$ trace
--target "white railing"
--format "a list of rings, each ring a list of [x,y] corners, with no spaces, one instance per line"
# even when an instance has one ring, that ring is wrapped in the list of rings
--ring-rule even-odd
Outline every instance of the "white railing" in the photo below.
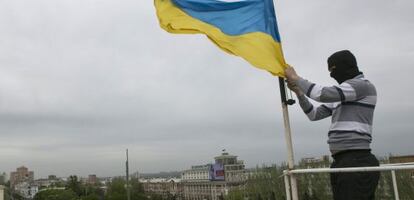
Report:
[[[391,171],[393,185],[395,200],[399,200],[399,196],[396,178],[395,173],[396,170],[414,170],[414,163],[400,163],[396,164],[384,164],[377,167],[361,167],[339,168],[320,168],[304,169],[284,170],[284,177],[286,193],[286,200],[292,200],[292,197],[298,197],[297,190],[292,190],[291,184],[289,181],[293,177],[294,177],[298,174],[322,173],[340,173],[359,172],[382,171]]]

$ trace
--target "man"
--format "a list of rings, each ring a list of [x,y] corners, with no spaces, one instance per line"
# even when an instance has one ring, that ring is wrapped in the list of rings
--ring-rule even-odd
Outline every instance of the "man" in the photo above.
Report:
[[[379,162],[371,152],[370,145],[372,138],[372,128],[373,116],[377,98],[375,86],[365,78],[362,72],[359,71],[356,59],[352,53],[346,49],[335,53],[328,58],[328,68],[331,77],[338,82],[339,86],[324,87],[313,83],[298,76],[293,67],[288,67],[285,72],[289,88],[296,93],[301,107],[311,121],[320,120],[332,116],[330,129],[328,135],[328,143],[334,161],[330,168],[378,166]],[[379,172],[360,172],[356,173],[331,173],[331,183],[333,194],[335,200],[374,200],[375,191],[378,184],[379,176]],[[324,103],[316,108],[306,97]]]

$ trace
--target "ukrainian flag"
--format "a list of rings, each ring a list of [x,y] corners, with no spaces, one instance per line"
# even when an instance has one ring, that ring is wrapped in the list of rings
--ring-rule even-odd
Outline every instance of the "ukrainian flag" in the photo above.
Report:
[[[193,34],[200,33],[205,35],[220,48],[229,53],[243,58],[254,66],[268,71],[277,76],[284,76],[284,68],[287,66],[284,59],[274,9],[273,0],[154,0],[158,18],[162,28],[171,33],[178,33]]]

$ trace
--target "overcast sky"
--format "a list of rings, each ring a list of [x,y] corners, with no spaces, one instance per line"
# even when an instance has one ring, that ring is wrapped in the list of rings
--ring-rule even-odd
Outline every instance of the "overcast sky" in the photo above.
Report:
[[[130,150],[131,171],[152,172],[189,169],[192,165],[209,163],[224,149],[244,160],[248,167],[286,161],[286,149],[280,99],[277,79],[264,71],[256,69],[240,58],[223,53],[203,35],[175,35],[167,33],[159,27],[152,0],[36,0],[0,0],[0,172],[9,172],[22,165],[34,171],[37,179],[54,173],[59,176],[96,174],[101,177],[124,174],[125,148]],[[349,49],[356,55],[361,70],[377,87],[378,101],[375,117],[372,149],[377,156],[414,154],[413,144],[414,138],[412,78],[414,70],[414,1],[404,0],[277,0],[276,9],[286,60],[295,67],[300,75],[312,81],[325,85],[336,84],[328,75],[326,58],[336,50]],[[310,123],[297,104],[290,109],[296,159],[328,154],[327,135],[330,119]]]

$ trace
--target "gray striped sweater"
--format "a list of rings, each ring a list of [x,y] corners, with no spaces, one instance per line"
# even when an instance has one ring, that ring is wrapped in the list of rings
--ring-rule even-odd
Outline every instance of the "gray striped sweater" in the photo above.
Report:
[[[377,98],[376,90],[374,85],[364,78],[364,75],[361,74],[352,79],[347,80],[338,86],[324,87],[310,82],[301,78],[296,82],[299,87],[307,96],[316,101],[324,103],[316,108],[305,96],[298,97],[301,107],[310,120],[314,121],[322,119],[327,117],[332,116],[331,124],[328,135],[329,137],[328,142],[331,152],[334,154],[341,151],[355,149],[370,149],[370,144],[372,140],[372,132],[373,116]]]

